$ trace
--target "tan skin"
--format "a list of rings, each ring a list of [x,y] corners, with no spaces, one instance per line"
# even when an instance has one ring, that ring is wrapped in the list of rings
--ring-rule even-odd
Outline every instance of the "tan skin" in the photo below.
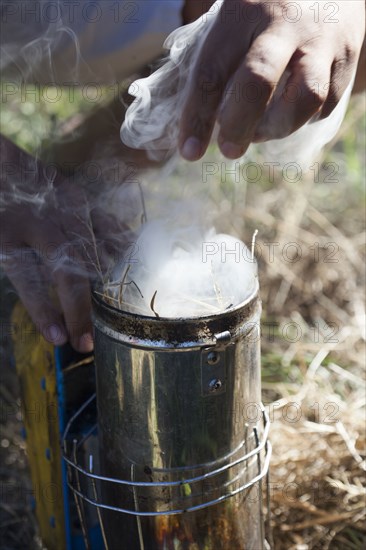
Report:
[[[206,151],[216,120],[220,125],[218,143],[222,153],[228,158],[235,159],[242,156],[251,142],[283,138],[298,129],[317,113],[325,119],[336,106],[347,87],[356,69],[365,34],[365,2],[358,0],[339,1],[337,17],[329,17],[321,9],[316,18],[308,3],[297,4],[302,12],[287,12],[287,0],[280,0],[274,3],[255,0],[225,0],[212,28],[201,48],[183,112],[180,131],[180,149],[182,156],[188,160],[198,160]],[[255,86],[258,95],[255,101],[238,100],[233,94],[225,100],[225,91],[228,83],[245,92],[249,86]],[[291,94],[284,93],[276,94],[277,83],[281,86],[285,69],[291,72],[286,82],[288,89],[297,88],[297,99],[293,100]],[[209,83],[209,91],[202,102],[203,85]],[[319,3],[323,9],[327,3]]]
[[[229,158],[239,158],[251,142],[282,137],[293,132],[319,111],[324,118],[332,111],[344,91],[357,64],[364,35],[364,3],[360,0],[346,2],[350,12],[343,12],[340,25],[316,25],[306,13],[298,24],[286,22],[278,10],[271,19],[267,12],[269,3],[258,0],[225,0],[223,9],[255,5],[263,11],[259,24],[253,25],[239,17],[229,23],[224,18],[218,19],[202,48],[181,121],[180,146],[182,156],[189,160],[197,160],[204,154],[216,119],[220,123],[219,148]],[[82,164],[95,157],[94,143],[107,142],[109,154],[116,155],[124,162],[145,166],[149,163],[144,152],[129,149],[120,142],[119,131],[123,116],[123,102],[117,100],[88,117],[63,144],[55,144],[52,150],[52,159],[60,168],[54,180],[57,201],[51,201],[40,214],[31,202],[8,207],[2,215],[2,244],[9,253],[4,268],[36,324],[47,340],[59,346],[69,340],[80,353],[93,350],[90,315],[90,279],[92,248],[86,254],[78,250],[71,260],[81,266],[81,270],[68,270],[68,245],[76,233],[90,246],[90,222],[85,194],[66,178],[63,169],[67,163]],[[229,102],[221,109],[224,87],[232,77],[241,85],[254,81],[264,91],[257,103]],[[27,265],[27,272],[16,251],[23,249],[30,251],[47,248],[51,235],[53,244],[66,251],[61,264],[56,266],[46,257]],[[274,82],[279,82],[287,65],[291,68],[291,78],[301,91],[301,103],[288,103],[280,96],[276,96]],[[1,136],[1,160],[20,167],[36,161]],[[182,13],[186,24],[209,9],[212,1],[187,0]],[[354,91],[365,90],[365,47],[362,48]],[[92,219],[94,232],[107,239],[108,224],[101,213]],[[211,80],[212,91],[206,104],[202,106],[200,82]],[[48,186],[40,164],[35,184],[41,189]],[[314,96],[312,82],[321,83],[320,92]],[[5,193],[10,184],[5,176],[1,183]],[[54,288],[57,300],[52,300],[48,290]],[[246,124],[237,125],[236,120],[245,120]],[[275,3],[281,9],[282,0]]]

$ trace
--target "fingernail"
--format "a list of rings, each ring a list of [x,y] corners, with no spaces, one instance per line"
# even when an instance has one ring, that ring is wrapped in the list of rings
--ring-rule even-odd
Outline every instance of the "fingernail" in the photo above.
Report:
[[[187,160],[193,161],[197,160],[201,157],[202,151],[202,144],[198,138],[194,137],[189,137],[182,146],[181,151],[181,155]]]
[[[51,324],[47,329],[44,337],[56,346],[60,346],[66,343],[68,339],[65,331],[61,326],[56,324]]]
[[[80,338],[78,342],[78,350],[82,353],[88,353],[92,351],[94,347],[93,338],[91,333],[84,333]]]
[[[231,142],[225,142],[220,145],[221,152],[225,155],[224,156],[230,159],[236,159],[240,157],[244,154],[245,150],[243,146],[235,144]]]

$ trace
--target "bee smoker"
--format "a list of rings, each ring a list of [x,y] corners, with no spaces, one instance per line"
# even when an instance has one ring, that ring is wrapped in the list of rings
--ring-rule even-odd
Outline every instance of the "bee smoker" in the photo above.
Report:
[[[65,457],[75,478],[70,487],[82,505],[85,501],[97,507],[105,545],[110,550],[126,547],[130,550],[214,550],[258,550],[266,548],[262,500],[262,480],[267,474],[270,456],[270,446],[267,440],[269,424],[261,402],[259,322],[261,307],[257,288],[254,294],[245,302],[220,314],[197,318],[171,319],[141,316],[115,309],[95,293],[93,297],[95,341],[96,388],[100,473],[80,464],[76,453]]]

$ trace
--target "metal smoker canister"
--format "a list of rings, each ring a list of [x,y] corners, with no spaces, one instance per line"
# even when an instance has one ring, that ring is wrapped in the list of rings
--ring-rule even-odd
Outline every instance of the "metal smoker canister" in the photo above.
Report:
[[[261,405],[259,320],[261,307],[257,290],[251,298],[236,308],[218,315],[188,319],[168,319],[141,316],[122,312],[103,302],[97,295],[93,296],[99,444],[102,477],[114,480],[101,482],[102,522],[109,549],[150,550],[172,549],[177,550],[259,550],[264,548],[264,540],[260,480],[266,473],[269,457],[264,452],[263,432],[268,432]]]

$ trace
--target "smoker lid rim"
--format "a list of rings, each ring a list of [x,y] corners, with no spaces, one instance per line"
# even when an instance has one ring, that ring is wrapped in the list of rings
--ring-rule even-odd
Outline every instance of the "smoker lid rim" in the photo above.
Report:
[[[214,315],[190,318],[170,318],[142,316],[134,313],[124,312],[105,302],[94,291],[92,296],[94,325],[98,330],[107,333],[111,331],[127,344],[151,346],[179,348],[184,347],[190,342],[190,346],[215,345],[217,335],[225,331],[230,331],[232,341],[250,331],[252,322],[259,322],[260,307],[259,284],[256,280],[256,287],[250,297],[235,308]]]

